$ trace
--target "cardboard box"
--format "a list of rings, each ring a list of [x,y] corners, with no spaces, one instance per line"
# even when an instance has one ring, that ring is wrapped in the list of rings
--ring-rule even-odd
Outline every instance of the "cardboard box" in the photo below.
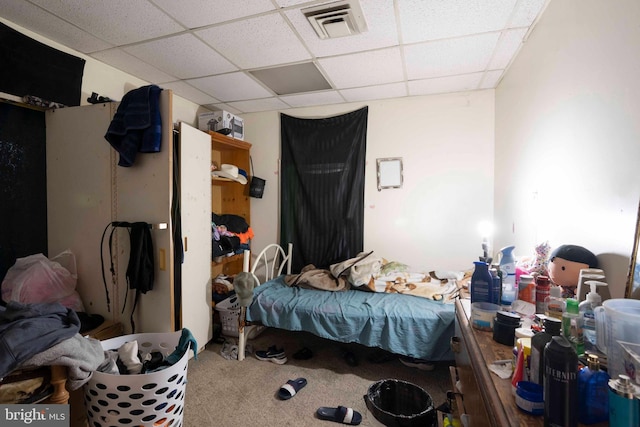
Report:
[[[199,114],[198,119],[198,128],[204,132],[213,131],[222,131],[221,133],[237,139],[244,140],[244,123],[243,119],[229,112],[222,110],[209,112]]]

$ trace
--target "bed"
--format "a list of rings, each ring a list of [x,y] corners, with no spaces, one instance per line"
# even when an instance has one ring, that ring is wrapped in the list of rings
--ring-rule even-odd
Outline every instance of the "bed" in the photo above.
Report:
[[[354,289],[338,292],[301,288],[285,284],[285,274],[291,274],[290,265],[292,246],[286,251],[278,245],[269,246],[259,254],[251,270],[259,284],[253,291],[253,300],[244,313],[240,313],[239,347],[244,349],[246,338],[255,324],[293,331],[305,331],[330,340],[346,343],[358,343],[369,347],[380,348],[399,355],[431,361],[450,360],[454,358],[450,348],[450,340],[454,333],[454,304],[418,296],[395,293],[368,292]],[[262,277],[257,274],[262,268]]]

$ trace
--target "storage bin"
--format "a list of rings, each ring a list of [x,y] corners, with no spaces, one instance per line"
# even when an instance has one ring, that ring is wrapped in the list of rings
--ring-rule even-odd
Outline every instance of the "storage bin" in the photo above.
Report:
[[[369,387],[368,392],[364,397],[365,402],[367,407],[378,421],[388,427],[437,427],[437,413],[430,395],[422,388],[409,382],[396,379],[384,379],[374,383]]]
[[[181,426],[183,417],[189,349],[178,362],[160,371],[135,375],[117,375],[94,371],[90,380],[84,385],[85,404],[90,427],[117,427],[125,425],[140,426]],[[101,342],[103,350],[118,350],[124,343],[136,340],[142,358],[154,351],[161,352],[165,357],[173,353],[183,332],[177,331],[170,333],[144,333],[127,335],[106,340]]]
[[[229,337],[238,337],[239,335],[238,327],[240,311],[240,305],[237,296],[234,295],[216,304],[215,309],[219,314],[222,326],[222,334]],[[266,327],[259,325],[252,325],[245,327],[245,331],[246,339],[252,339],[259,335]]]

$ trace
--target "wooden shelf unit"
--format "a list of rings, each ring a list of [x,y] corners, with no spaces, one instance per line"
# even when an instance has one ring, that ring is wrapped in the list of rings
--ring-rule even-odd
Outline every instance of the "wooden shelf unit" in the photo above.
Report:
[[[247,223],[251,225],[250,207],[249,184],[243,185],[231,179],[212,177],[211,181],[212,203],[212,212],[219,215],[228,214],[233,214],[244,218]],[[219,168],[223,164],[231,164],[250,173],[250,154],[251,144],[245,141],[233,138],[214,132],[210,131],[212,160]],[[226,257],[219,262],[212,261],[211,268],[211,274],[214,279],[218,274],[233,275],[242,271],[243,261],[243,254],[238,254],[230,257]]]

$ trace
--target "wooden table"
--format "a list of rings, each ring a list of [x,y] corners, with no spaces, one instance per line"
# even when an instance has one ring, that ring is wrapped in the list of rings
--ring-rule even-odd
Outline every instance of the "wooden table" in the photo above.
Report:
[[[459,299],[455,301],[456,309],[456,333],[452,343],[453,350],[456,358],[456,371],[460,382],[464,411],[469,415],[472,427],[481,426],[544,426],[543,416],[533,416],[525,413],[516,406],[510,379],[502,379],[488,369],[488,365],[494,361],[512,359],[513,355],[511,346],[507,346],[494,341],[492,332],[482,331],[473,328],[469,322],[470,314],[470,299]],[[598,427],[607,426],[608,422],[592,425]]]

